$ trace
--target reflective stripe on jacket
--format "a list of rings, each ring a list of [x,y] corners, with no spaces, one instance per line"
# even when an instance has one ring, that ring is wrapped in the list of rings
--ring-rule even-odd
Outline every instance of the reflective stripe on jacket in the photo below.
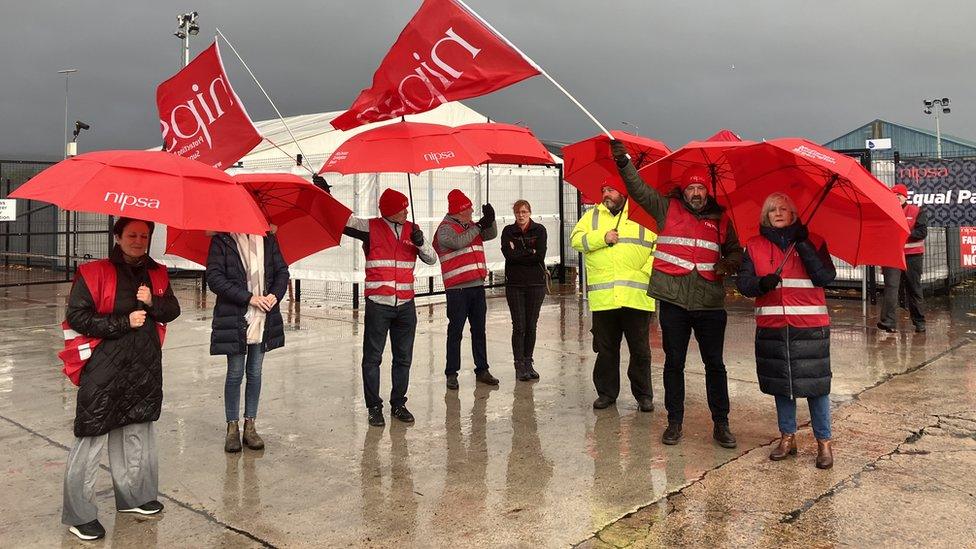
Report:
[[[906,204],[904,207],[904,212],[906,216],[909,232],[912,232],[915,228],[920,210],[919,206],[912,204]],[[905,255],[915,255],[924,254],[925,250],[925,238],[921,240],[915,241],[907,241],[904,247],[904,251]]]
[[[830,326],[830,321],[823,289],[813,284],[796,250],[792,250],[780,274],[782,281],[775,289],[756,298],[755,314],[757,326],[761,328],[778,328],[786,326],[801,328],[812,328]],[[774,273],[785,257],[785,252],[764,236],[758,235],[748,240],[746,247],[758,277]]]
[[[482,238],[479,234],[467,246],[454,250],[444,247],[435,236],[434,243],[434,248],[439,258],[444,287],[449,288],[474,280],[482,280],[486,278],[488,273]],[[438,233],[446,224],[458,234],[462,233],[467,229],[452,218],[446,217],[438,228]]]
[[[414,225],[409,221],[404,222],[399,237],[383,218],[371,218],[369,222],[369,248],[366,252],[365,273],[365,287],[364,294],[367,298],[371,296],[380,296],[395,297],[396,302],[408,301],[414,298],[414,269],[418,253],[416,247],[409,238]]]
[[[679,204],[677,199],[671,199],[672,203],[667,212],[666,222],[657,240],[657,247],[654,253],[656,270],[674,276],[682,276],[695,272],[707,280],[714,282],[720,280],[715,271],[715,264],[721,257],[721,246],[728,231],[729,218],[724,215],[718,221],[707,218],[698,218]]]
[[[609,310],[625,307],[647,311],[655,311],[655,301],[646,294],[654,259],[652,255],[657,237],[656,233],[630,220],[628,205],[616,217],[602,204],[598,204],[583,215],[572,232],[571,241],[573,247],[584,254],[589,305],[591,311]],[[617,228],[619,239],[613,247],[606,244],[605,237],[606,233]]]

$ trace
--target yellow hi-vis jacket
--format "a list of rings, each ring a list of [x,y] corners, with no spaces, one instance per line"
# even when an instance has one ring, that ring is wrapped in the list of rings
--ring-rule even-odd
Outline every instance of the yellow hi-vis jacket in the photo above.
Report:
[[[657,234],[629,219],[629,202],[616,217],[601,203],[585,213],[574,228],[571,237],[571,246],[583,254],[585,261],[587,289],[590,311],[610,310],[625,307],[647,311],[655,311],[655,301],[646,294],[652,268],[654,248]],[[608,246],[605,240],[605,234],[616,227],[620,239],[614,246]]]

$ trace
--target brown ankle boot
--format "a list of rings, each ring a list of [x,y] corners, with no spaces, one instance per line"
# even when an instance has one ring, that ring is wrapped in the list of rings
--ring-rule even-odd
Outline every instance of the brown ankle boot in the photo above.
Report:
[[[777,445],[769,455],[769,459],[775,461],[783,460],[790,456],[795,456],[797,453],[797,449],[795,437],[795,433],[789,434],[781,433],[781,437]]]
[[[255,420],[252,418],[245,418],[243,436],[243,442],[249,449],[256,450],[264,449],[264,443],[260,436],[257,434],[255,426]]]
[[[225,452],[232,453],[240,452],[242,450],[240,433],[239,428],[238,421],[227,422],[227,429],[225,439]]]
[[[831,443],[830,439],[823,440],[817,439],[818,449],[818,455],[816,461],[816,467],[819,469],[828,469],[832,468],[833,462],[833,457]]]

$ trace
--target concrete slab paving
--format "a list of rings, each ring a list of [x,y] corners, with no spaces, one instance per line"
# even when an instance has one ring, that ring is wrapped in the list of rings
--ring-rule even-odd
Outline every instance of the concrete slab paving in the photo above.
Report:
[[[503,546],[759,544],[806,542],[857,543],[856,510],[868,510],[872,492],[879,512],[894,489],[912,495],[908,481],[954,490],[952,505],[965,508],[940,524],[958,525],[974,510],[972,481],[959,478],[972,457],[962,450],[975,408],[970,331],[976,324],[968,311],[945,306],[930,315],[929,334],[881,334],[860,316],[859,302],[832,301],[836,463],[832,472],[814,470],[811,440],[804,440],[799,459],[774,465],[765,458],[777,430],[772,398],[758,392],[753,357],[753,321],[748,300],[732,300],[727,345],[733,428],[740,446],[732,451],[713,444],[700,360],[689,358],[685,438],[679,446],[663,446],[659,439],[665,425],[659,330],[651,332],[656,412],[640,414],[625,384],[615,408],[592,411],[592,350],[586,306],[570,291],[549,297],[541,314],[535,366],[543,378],[537,383],[516,383],[510,359],[510,317],[501,292],[489,299],[489,357],[501,387],[475,386],[466,342],[460,391],[445,391],[443,373],[447,322],[443,303],[419,305],[419,323],[408,405],[418,421],[410,427],[391,419],[383,430],[367,427],[360,373],[362,316],[353,311],[289,303],[286,347],[266,355],[258,424],[268,448],[231,455],[222,452],[224,358],[208,356],[211,298],[181,281],[182,318],[171,324],[164,354],[164,410],[157,427],[164,517],[140,520],[114,514],[108,472],[98,478],[100,518],[109,531],[106,542],[123,546]],[[73,545],[74,538],[59,524],[62,474],[73,420],[75,389],[60,372],[56,360],[67,284],[0,290],[0,468],[4,471],[0,501],[0,546]],[[950,450],[910,454],[891,453],[925,427],[927,431],[915,444],[954,443]],[[885,467],[874,465],[876,490],[837,490],[887,454]],[[389,351],[383,369],[383,391],[389,391]],[[923,519],[906,513],[901,526]],[[931,466],[933,456],[946,456],[946,462]],[[933,425],[932,409],[945,416]],[[800,422],[809,420],[801,405]]]

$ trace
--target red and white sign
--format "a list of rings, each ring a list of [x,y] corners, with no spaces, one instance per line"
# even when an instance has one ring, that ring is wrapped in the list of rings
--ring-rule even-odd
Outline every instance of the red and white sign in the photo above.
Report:
[[[960,265],[963,267],[976,267],[976,227],[960,227]]]
[[[205,163],[219,169],[228,169],[261,142],[262,138],[253,124],[239,98],[231,87],[220,57],[216,41],[174,76],[159,85],[157,89],[157,103],[165,151]]]
[[[332,125],[339,130],[347,130],[361,125],[427,111],[447,102],[484,95],[541,73],[534,64],[512,48],[501,38],[453,0],[426,0],[404,29],[374,74],[372,87],[361,92],[348,111],[333,120]]]

